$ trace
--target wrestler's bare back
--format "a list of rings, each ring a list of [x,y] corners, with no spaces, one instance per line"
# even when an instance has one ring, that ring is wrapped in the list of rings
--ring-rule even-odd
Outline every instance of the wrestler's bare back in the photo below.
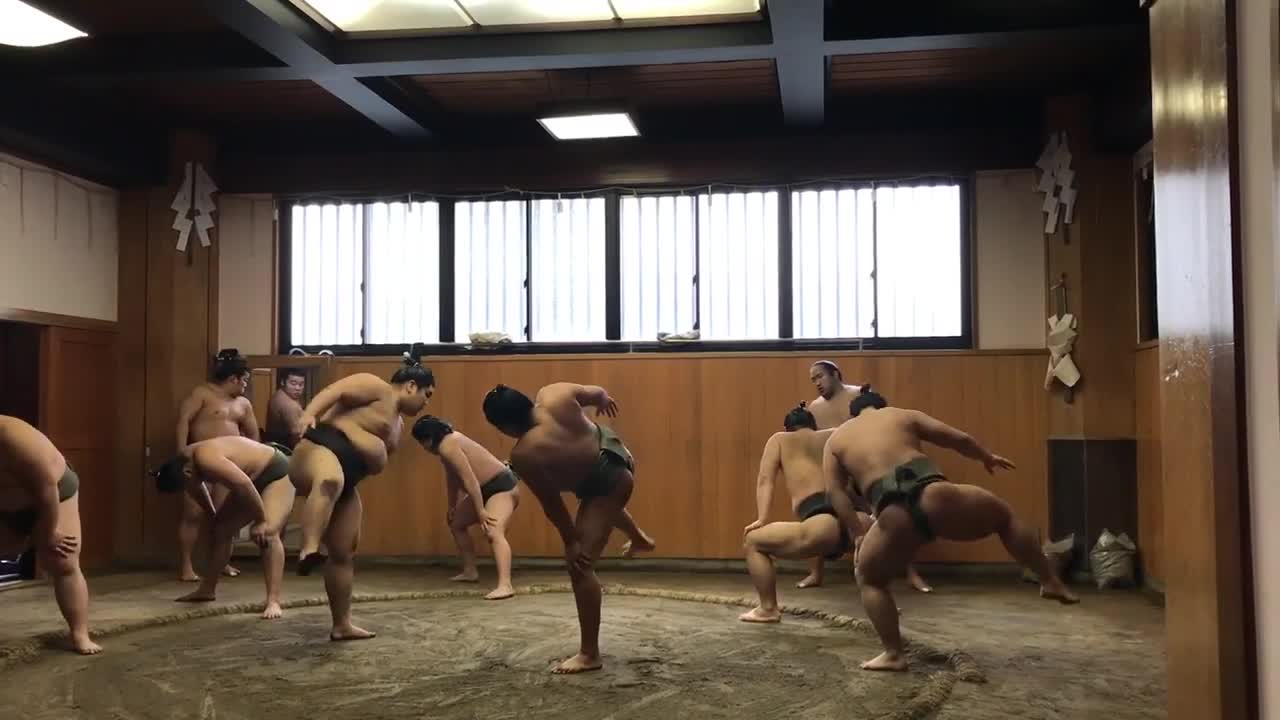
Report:
[[[533,411],[534,427],[518,440],[511,454],[513,464],[526,470],[520,474],[526,483],[548,486],[558,492],[570,492],[584,479],[599,458],[599,444],[595,425],[575,399],[574,390],[578,386],[567,383],[557,383],[543,387],[535,398]]]
[[[817,493],[822,493],[826,491],[822,470],[822,453],[828,439],[834,433],[833,429],[822,431],[802,431],[778,433],[775,437],[778,444],[780,464],[793,510],[797,509],[803,500]]]
[[[275,450],[269,446],[240,436],[224,436],[201,442],[194,452],[193,459],[198,462],[220,458],[226,458],[252,480],[257,478],[263,472],[274,457]],[[205,476],[205,480],[221,482],[220,478]]]
[[[921,432],[922,423],[931,420],[918,411],[888,407],[877,410],[865,411],[857,417],[848,420],[835,430],[827,445],[827,450],[840,460],[844,470],[860,494],[864,494],[871,484],[898,466],[923,455]]]
[[[505,465],[484,447],[467,436],[457,431],[445,436],[441,444],[442,451],[446,444],[455,444],[463,454],[478,482],[482,484],[493,478],[505,469]],[[461,482],[461,479],[446,462],[445,470],[450,479]]]
[[[242,423],[252,411],[251,401],[245,397],[228,398],[207,385],[197,386],[187,401],[199,403],[198,408],[191,418],[189,426],[189,442],[193,443],[218,437],[240,435]]]
[[[34,484],[42,481],[56,484],[66,469],[65,459],[49,439],[29,424],[17,418],[0,417],[0,510],[13,510],[28,507],[33,499]]]

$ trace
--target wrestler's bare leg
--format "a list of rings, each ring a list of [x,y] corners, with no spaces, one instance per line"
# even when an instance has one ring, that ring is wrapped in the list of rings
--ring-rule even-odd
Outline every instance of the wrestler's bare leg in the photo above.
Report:
[[[582,553],[590,559],[591,565],[584,569],[572,564],[568,567],[578,612],[581,636],[580,650],[576,655],[560,663],[552,672],[559,674],[569,674],[597,670],[602,667],[599,645],[599,629],[601,614],[602,593],[599,581],[594,570],[594,563],[600,556],[612,531],[617,525],[634,488],[634,478],[629,471],[619,470],[620,476],[611,495],[585,499],[579,506],[575,523]]]
[[[216,508],[220,509],[227,500],[230,495],[230,488],[221,484],[213,484],[211,487],[211,497]],[[221,568],[220,572],[227,577],[236,577],[240,575],[240,571],[231,565],[229,558],[226,564]],[[240,528],[235,528],[233,535],[239,532]]]
[[[295,488],[289,478],[285,476],[267,486],[262,495],[268,529],[270,533],[267,546],[262,549],[262,561],[266,593],[262,619],[275,619],[281,617],[283,613],[280,600],[285,560],[285,552],[282,540],[283,531],[291,513],[296,494]]]
[[[810,573],[804,578],[795,584],[798,589],[804,589],[816,587],[820,587],[823,583],[824,579],[824,559],[821,557],[814,557],[809,560]]]
[[[511,579],[512,551],[505,534],[510,519],[519,502],[518,488],[510,491],[498,493],[490,497],[485,507],[488,514],[495,518],[497,525],[489,538],[493,554],[498,577],[495,589],[484,597],[488,600],[501,600],[515,596]]]
[[[615,526],[629,538],[622,547],[623,556],[629,559],[634,557],[637,552],[652,552],[656,547],[655,540],[639,527],[628,510],[624,508]]]
[[[354,555],[358,546],[362,516],[362,502],[357,488],[334,508],[325,540],[330,553],[325,570],[325,587],[329,600],[333,624],[330,637],[334,641],[358,640],[376,637],[374,633],[355,626],[351,619],[351,599],[354,576]]]
[[[839,546],[840,525],[836,519],[828,515],[817,515],[803,522],[779,522],[771,523],[748,533],[744,540],[747,566],[759,598],[757,607],[739,616],[743,622],[774,623],[781,621],[781,614],[777,603],[775,557],[787,559],[820,558]]]
[[[472,583],[478,582],[479,575],[476,563],[476,552],[474,542],[469,533],[469,528],[478,522],[473,501],[469,495],[463,494],[454,509],[453,516],[449,526],[459,553],[461,565],[461,572],[449,579],[454,582],[461,582]]]
[[[47,533],[48,523],[54,522],[57,533],[77,538],[79,542],[75,550],[64,556],[53,552],[37,543],[37,552],[41,563],[51,578],[57,604],[68,625],[71,644],[74,650],[80,654],[91,655],[101,652],[102,648],[91,640],[88,626],[89,598],[87,584],[80,567],[80,556],[84,540],[81,525],[77,494],[59,503],[57,518],[40,518],[35,529],[36,537],[44,537]]]
[[[309,488],[302,512],[302,544],[299,555],[298,575],[309,575],[316,566],[324,562],[325,556],[319,552],[320,543],[330,529],[337,504],[345,485],[345,478],[338,458],[328,449],[304,440],[298,444],[290,461],[290,475],[295,477],[301,486]]]
[[[179,580],[183,582],[196,582],[201,579],[194,569],[192,556],[199,537],[201,526],[204,520],[204,512],[197,501],[184,491],[181,495],[180,515],[178,529],[178,542],[180,555],[179,574]]]
[[[864,670],[905,671],[907,667],[899,625],[899,613],[890,591],[890,581],[902,572],[920,544],[920,540],[910,528],[910,519],[900,507],[890,507],[881,514],[881,522],[875,523],[863,538],[858,552],[857,578],[860,586],[862,603],[881,641],[885,652],[861,665]],[[887,528],[884,520],[895,512],[902,517],[889,517]]]
[[[928,518],[932,530],[937,537],[951,540],[970,541],[981,539],[993,534],[998,535],[1011,557],[1042,579],[1040,596],[1067,604],[1077,603],[1079,599],[1062,582],[1052,564],[1045,555],[1035,535],[1014,516],[1011,509],[1005,501],[981,487],[948,482],[938,482],[928,486],[921,495],[920,506]]]
[[[216,589],[220,576],[217,569],[227,566],[232,554],[234,539],[239,530],[249,521],[249,515],[243,504],[236,500],[224,500],[219,509],[211,530],[209,549],[203,568],[204,572],[200,577],[199,584],[193,592],[176,599],[177,602],[208,602],[216,600]]]

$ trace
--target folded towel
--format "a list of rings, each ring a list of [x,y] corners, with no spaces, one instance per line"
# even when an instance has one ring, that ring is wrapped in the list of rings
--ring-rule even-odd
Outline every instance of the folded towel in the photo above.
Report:
[[[675,343],[696,341],[700,339],[700,331],[695,329],[682,333],[675,334],[662,332],[658,333],[657,338],[658,342],[663,343]]]
[[[488,346],[504,344],[508,344],[512,342],[511,338],[504,332],[491,331],[485,332],[475,332],[470,334],[469,337],[472,345]]]

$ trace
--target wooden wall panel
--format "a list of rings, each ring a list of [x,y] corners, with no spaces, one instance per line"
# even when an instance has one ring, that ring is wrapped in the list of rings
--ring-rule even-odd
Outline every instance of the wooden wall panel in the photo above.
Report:
[[[121,194],[119,221],[119,289],[117,315],[121,319],[117,336],[117,410],[114,424],[116,495],[116,549],[118,557],[131,557],[140,552],[144,542],[143,534],[145,505],[144,493],[147,330],[145,320],[148,297],[147,282],[147,240],[149,229],[148,203],[150,194],[145,191],[128,191]]]
[[[1248,517],[1246,472],[1241,453],[1246,444],[1238,421],[1243,382],[1236,346],[1241,339],[1236,322],[1240,248],[1238,209],[1232,188],[1239,180],[1235,118],[1237,94],[1232,66],[1235,49],[1234,0],[1159,0],[1150,10],[1152,71],[1161,400],[1161,456],[1167,479],[1164,512],[1168,556],[1166,604],[1169,718],[1203,720],[1249,718],[1255,668],[1244,569],[1249,560],[1240,525]]]
[[[618,401],[621,414],[612,421],[637,457],[637,488],[630,507],[637,520],[657,538],[661,558],[741,558],[741,529],[755,517],[755,482],[762,446],[792,406],[815,395],[806,375],[816,357],[790,353],[765,353],[751,356],[661,355],[428,358],[439,385],[427,411],[447,419],[505,460],[513,443],[488,425],[481,410],[482,395],[499,382],[533,393],[541,386],[560,380],[604,385]],[[1014,352],[833,355],[850,381],[871,381],[895,404],[920,408],[971,433],[1018,464],[1017,472],[988,477],[981,466],[942,450],[935,454],[953,481],[980,484],[1004,496],[1031,527],[1047,528],[1046,451],[1047,428],[1042,353]],[[439,462],[413,443],[406,430],[405,443],[384,474],[360,486],[366,509],[361,552],[381,556],[452,555],[456,551],[445,526],[444,487]],[[526,493],[509,535],[519,556],[558,557],[563,550],[532,495]],[[922,560],[945,562],[1004,562],[1008,560],[997,539],[971,544],[940,543],[926,550]],[[397,365],[393,359],[340,359],[334,362],[336,377],[364,371],[388,378]],[[775,498],[772,519],[789,519],[789,505],[781,490]],[[611,545],[615,552],[624,539],[616,535]]]
[[[1161,424],[1159,354],[1159,346],[1153,345],[1136,351],[1134,383],[1136,402],[1137,477],[1138,521],[1139,532],[1138,543],[1142,568],[1147,579],[1163,584],[1165,578],[1164,497],[1164,482],[1161,457]]]
[[[108,567],[114,558],[117,483],[119,479],[115,472],[114,437],[107,430],[115,420],[117,388],[114,383],[103,383],[100,375],[85,368],[115,366],[116,333],[57,327],[44,328],[42,335],[40,392],[40,427],[66,457],[81,479],[80,498],[82,529],[82,563],[87,570]]]

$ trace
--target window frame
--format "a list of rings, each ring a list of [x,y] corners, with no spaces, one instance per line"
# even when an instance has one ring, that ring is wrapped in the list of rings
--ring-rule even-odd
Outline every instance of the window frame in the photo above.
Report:
[[[661,186],[607,191],[521,192],[509,191],[463,196],[412,194],[410,200],[439,202],[439,339],[420,341],[416,346],[422,354],[442,356],[489,355],[677,353],[721,353],[779,351],[962,351],[974,349],[973,176],[968,173],[805,183],[740,186],[715,183],[697,186]],[[956,336],[869,338],[793,338],[793,297],[791,211],[791,191],[858,188],[891,184],[944,182],[960,186],[961,334]],[[697,194],[709,190],[778,192],[778,339],[710,340],[665,344],[655,341],[623,341],[622,335],[620,199],[624,195]],[[479,349],[455,338],[455,202],[517,199],[529,201],[556,195],[575,197],[605,197],[605,340],[580,342],[531,342],[528,316],[524,341]],[[396,356],[405,350],[405,344],[311,345],[295,346],[290,343],[292,290],[291,206],[319,200],[315,197],[280,195],[277,200],[277,351],[284,354],[295,348],[313,354],[325,349],[339,356]],[[405,200],[405,193],[363,198],[325,198],[337,202],[365,203]],[[531,306],[531,264],[526,263],[526,313]],[[532,236],[527,230],[526,246]]]

